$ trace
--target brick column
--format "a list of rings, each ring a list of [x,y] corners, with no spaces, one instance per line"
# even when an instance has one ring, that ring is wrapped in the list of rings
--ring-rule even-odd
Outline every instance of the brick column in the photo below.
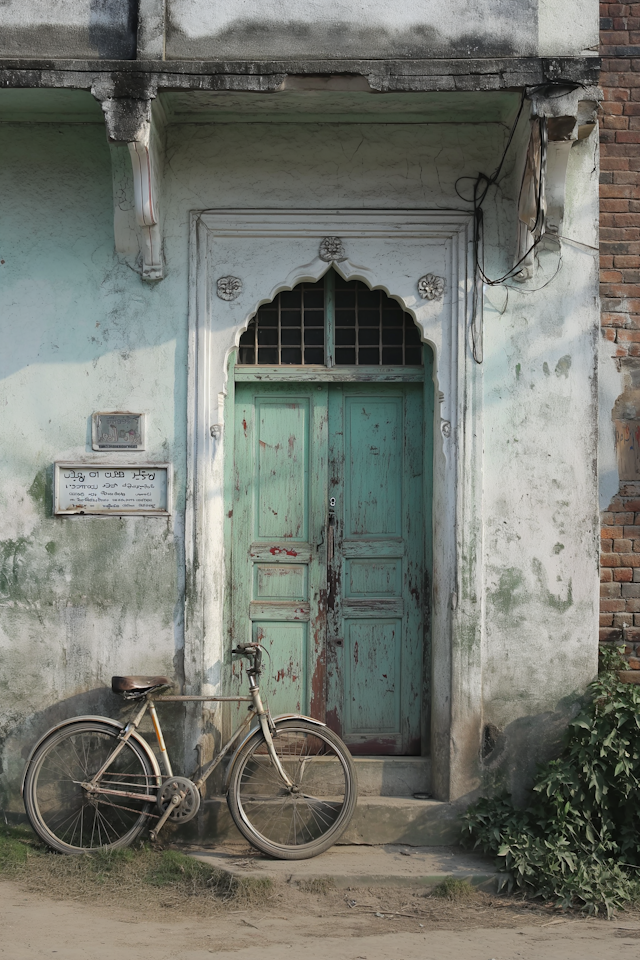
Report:
[[[637,368],[640,355],[640,3],[626,4],[601,3],[601,54],[603,58],[601,80],[604,96],[600,122],[601,164],[600,211],[600,277],[602,335],[611,343],[611,354],[620,358],[621,365]],[[630,669],[640,671],[640,482],[622,481],[617,495],[602,516],[600,641],[625,641]]]

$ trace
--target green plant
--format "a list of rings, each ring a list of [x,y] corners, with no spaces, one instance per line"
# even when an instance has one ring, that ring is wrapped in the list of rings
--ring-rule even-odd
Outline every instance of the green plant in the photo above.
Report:
[[[11,872],[25,864],[29,853],[28,837],[26,836],[26,832],[18,828],[0,824],[0,872]]]
[[[434,887],[431,892],[433,896],[443,899],[454,901],[462,901],[472,899],[476,894],[476,892],[471,884],[467,880],[454,878],[453,876],[448,876]]]
[[[497,856],[502,888],[518,888],[530,895],[554,899],[562,907],[578,906],[591,913],[606,912],[609,917],[626,903],[640,898],[640,819],[637,812],[640,799],[640,685],[621,683],[617,670],[625,666],[616,650],[603,656],[603,672],[590,684],[583,710],[569,726],[568,741],[560,758],[541,766],[534,786],[532,800],[526,809],[517,809],[508,796],[481,799],[464,816],[466,837],[475,846]]]

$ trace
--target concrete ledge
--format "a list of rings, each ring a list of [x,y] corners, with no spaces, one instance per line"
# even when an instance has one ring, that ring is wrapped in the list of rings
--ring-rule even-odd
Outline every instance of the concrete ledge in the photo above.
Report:
[[[597,56],[548,58],[544,57],[358,60],[332,59],[241,61],[224,60],[206,61],[172,61],[0,58],[0,86],[5,87],[69,87],[81,89],[111,85],[117,96],[152,97],[161,89],[173,89],[277,91],[286,76],[349,74],[365,76],[377,91],[460,91],[512,89],[559,79],[589,84],[598,84],[600,60]]]
[[[339,843],[343,844],[374,845],[401,844],[418,847],[423,846],[436,847],[457,844],[460,838],[461,828],[459,818],[464,808],[457,805],[428,800],[424,801],[403,797],[365,797],[360,798],[351,822]],[[175,832],[176,839],[183,839],[203,843],[245,843],[232,820],[224,796],[208,797],[203,803],[198,819]]]
[[[382,797],[412,797],[414,793],[430,793],[430,759],[421,757],[354,757],[357,773],[359,798]]]
[[[364,797],[359,799],[357,808],[341,842],[355,844],[407,844],[413,846],[436,846],[454,844],[460,840],[461,827],[459,817],[463,809],[456,805],[430,800],[420,800],[404,797]]]
[[[478,855],[453,847],[432,848],[387,845],[375,847],[351,846],[338,846],[315,858],[301,861],[281,861],[273,860],[254,851],[247,853],[246,847],[212,851],[201,849],[188,850],[188,854],[211,867],[221,870],[235,877],[264,878],[292,883],[329,882],[340,888],[359,886],[434,886],[447,877],[466,880],[479,887],[495,890],[496,872],[492,862]]]

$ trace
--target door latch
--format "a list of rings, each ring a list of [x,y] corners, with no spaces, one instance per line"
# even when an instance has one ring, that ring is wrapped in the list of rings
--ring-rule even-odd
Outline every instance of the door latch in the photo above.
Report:
[[[327,558],[327,562],[329,563],[333,560],[334,552],[334,546],[335,516],[335,509],[336,501],[335,497],[331,497],[329,501],[328,522]]]

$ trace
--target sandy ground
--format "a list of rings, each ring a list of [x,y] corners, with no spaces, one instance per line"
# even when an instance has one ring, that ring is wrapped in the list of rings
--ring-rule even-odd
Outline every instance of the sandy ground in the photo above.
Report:
[[[623,914],[615,921],[560,917],[543,911],[493,904],[488,898],[467,905],[447,904],[431,913],[425,905],[422,927],[415,917],[377,916],[384,899],[398,913],[404,893],[393,903],[389,892],[353,891],[328,897],[279,894],[274,901],[252,908],[220,910],[207,916],[206,908],[185,918],[173,914],[170,906],[150,920],[144,911],[78,901],[50,899],[11,881],[0,881],[0,959],[5,960],[39,960],[44,957],[59,960],[113,960],[114,956],[144,960],[207,960],[214,954],[218,960],[280,960],[289,957],[307,960],[609,960],[640,959],[640,920]],[[405,909],[414,913],[415,901]]]

